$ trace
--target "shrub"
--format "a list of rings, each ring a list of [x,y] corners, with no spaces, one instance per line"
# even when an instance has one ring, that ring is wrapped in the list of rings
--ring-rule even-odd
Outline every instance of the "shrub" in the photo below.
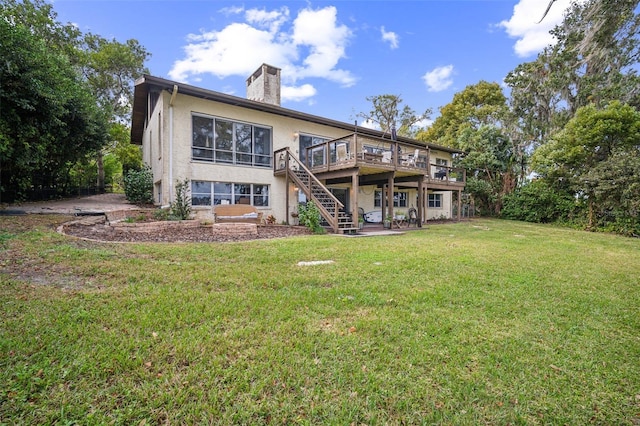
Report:
[[[546,223],[570,219],[575,208],[576,204],[570,194],[562,193],[557,191],[552,188],[542,180],[536,180],[525,185],[504,197],[504,203],[501,212],[502,217],[508,219],[542,223]]]
[[[125,195],[128,201],[135,204],[153,204],[153,179],[151,170],[148,166],[144,168],[139,170],[129,170],[124,178],[125,190]]]
[[[169,220],[170,212],[168,209],[158,209],[153,212],[153,218],[157,221],[165,221]]]
[[[320,212],[317,207],[312,201],[309,201],[305,204],[300,204],[298,210],[298,215],[300,224],[307,227],[315,233],[323,233],[324,229],[321,225],[321,216]]]
[[[176,194],[175,199],[170,205],[170,215],[172,219],[179,220],[185,220],[189,219],[191,212],[191,199],[188,194],[189,188],[189,181],[186,177],[183,181],[177,181],[176,186]]]

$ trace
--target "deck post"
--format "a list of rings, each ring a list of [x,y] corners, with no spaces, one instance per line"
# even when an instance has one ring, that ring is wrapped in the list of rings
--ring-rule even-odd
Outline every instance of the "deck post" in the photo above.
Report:
[[[418,222],[417,225],[418,227],[422,227],[423,219],[424,192],[424,178],[418,181],[418,193],[417,208],[418,206],[417,215]]]
[[[426,224],[428,220],[428,185],[425,185],[424,192],[424,220]]]
[[[351,187],[351,191],[350,200],[351,204],[350,208],[352,213],[352,227],[359,227],[358,199],[359,187],[359,181],[358,172],[354,171],[351,178],[352,182]]]
[[[387,188],[388,212],[388,216],[391,216],[392,221],[394,217],[393,204],[394,196],[393,198],[394,184],[394,178],[392,174],[388,179]]]

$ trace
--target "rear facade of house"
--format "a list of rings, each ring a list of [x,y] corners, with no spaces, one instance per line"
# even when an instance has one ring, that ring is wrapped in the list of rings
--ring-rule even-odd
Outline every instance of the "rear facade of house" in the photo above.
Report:
[[[280,107],[280,69],[264,64],[248,78],[246,99],[146,75],[136,81],[132,125],[132,143],[142,145],[143,161],[152,168],[154,184],[154,203],[160,206],[168,206],[175,198],[175,183],[188,180],[194,214],[200,217],[210,217],[214,206],[224,204],[250,204],[262,212],[264,217],[273,216],[277,223],[294,223],[299,203],[311,200],[319,207],[327,226],[338,232],[342,228],[357,227],[359,216],[375,223],[386,218],[415,216],[417,226],[429,219],[459,217],[461,197],[465,179],[464,171],[452,167],[453,158],[459,151],[381,132]]]

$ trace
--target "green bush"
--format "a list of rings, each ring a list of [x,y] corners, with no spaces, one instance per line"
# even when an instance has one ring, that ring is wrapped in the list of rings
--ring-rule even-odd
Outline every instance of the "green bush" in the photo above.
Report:
[[[161,209],[163,208],[156,210],[153,212],[153,218],[158,221],[166,221],[170,219],[170,211],[167,209]]]
[[[185,220],[189,219],[191,212],[191,199],[188,194],[189,188],[189,181],[186,177],[183,181],[177,181],[176,186],[176,193],[175,200],[170,205],[170,218],[177,220]]]
[[[475,202],[476,213],[483,216],[491,216],[495,215],[497,198],[496,191],[488,181],[471,176],[467,180],[465,190],[467,192],[472,196]]]
[[[630,237],[640,237],[640,215],[631,216],[625,211],[612,211],[610,212],[603,212],[598,215],[597,222],[597,230],[614,233]]]
[[[129,170],[124,178],[125,190],[125,195],[128,201],[137,204],[153,204],[153,179],[151,170],[148,166],[144,168],[139,170]]]
[[[570,220],[576,208],[576,203],[570,194],[561,193],[555,190],[541,180],[535,180],[517,189],[512,193],[505,196],[503,201],[504,203],[501,212],[501,217],[508,219],[540,223],[547,223],[561,220],[565,221]]]
[[[324,229],[321,225],[321,215],[319,210],[315,204],[311,201],[309,201],[305,204],[300,204],[298,208],[298,215],[300,224],[307,227],[315,233],[323,233]]]

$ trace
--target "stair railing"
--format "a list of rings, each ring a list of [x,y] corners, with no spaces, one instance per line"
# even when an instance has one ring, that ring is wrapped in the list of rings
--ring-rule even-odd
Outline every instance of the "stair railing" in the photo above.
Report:
[[[285,169],[287,178],[290,178],[307,197],[307,198],[315,203],[323,217],[335,233],[339,232],[339,212],[344,206],[287,147],[275,152],[273,157],[276,159],[275,170],[278,171]]]

